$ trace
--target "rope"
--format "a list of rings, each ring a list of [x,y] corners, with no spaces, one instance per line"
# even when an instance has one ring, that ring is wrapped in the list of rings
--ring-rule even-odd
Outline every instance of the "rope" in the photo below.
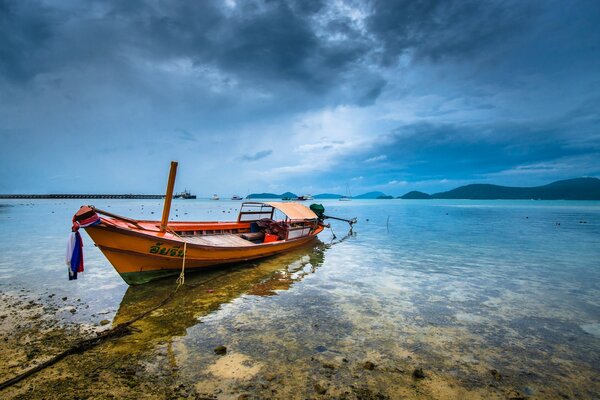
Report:
[[[80,341],[68,349],[60,353],[48,360],[6,381],[0,383],[0,391],[5,389],[21,381],[34,374],[55,364],[67,356],[73,354],[79,354],[96,346],[108,339],[124,336],[131,332],[130,325],[168,303],[173,297],[176,291],[173,291],[156,306],[133,318],[128,321],[124,322],[109,330],[102,332],[96,337]]]
[[[129,334],[136,329],[129,326],[172,301],[177,290],[176,288],[158,304],[135,317],[108,330],[100,333],[95,337],[79,341],[67,349],[44,362],[10,379],[0,383],[0,391],[1,391],[55,364],[70,355],[81,354],[88,350],[97,346],[107,340],[121,337]],[[229,273],[227,271],[197,284],[188,284],[189,287],[196,288],[218,279]]]
[[[184,244],[184,250],[182,262],[182,266],[180,274],[176,281],[177,285],[176,292],[185,282],[185,266],[187,251],[187,242],[179,235],[173,230],[167,227],[167,231],[168,231],[181,240]]]
[[[332,241],[336,239],[337,237],[334,232],[332,227],[330,223],[329,226],[329,227],[333,236],[332,239]]]
[[[176,290],[180,288],[179,287],[185,283],[185,265],[187,249],[187,242],[184,242],[184,252],[183,256],[181,273],[180,274],[176,281],[177,282],[177,286]]]

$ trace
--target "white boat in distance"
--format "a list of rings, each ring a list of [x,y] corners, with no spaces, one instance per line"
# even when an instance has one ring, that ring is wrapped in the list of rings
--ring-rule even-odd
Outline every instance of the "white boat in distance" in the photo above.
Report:
[[[352,199],[350,195],[349,186],[350,185],[346,185],[346,194],[342,196],[337,200],[342,201],[351,201]]]
[[[241,196],[237,195],[233,195],[231,198],[231,200],[243,200],[243,198]]]
[[[213,194],[213,195],[211,199],[212,200],[218,200],[220,199],[218,195],[217,194]]]

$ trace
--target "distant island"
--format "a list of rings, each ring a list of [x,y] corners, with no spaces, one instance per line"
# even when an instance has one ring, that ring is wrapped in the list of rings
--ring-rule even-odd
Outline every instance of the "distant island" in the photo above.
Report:
[[[258,193],[250,194],[245,198],[248,199],[284,199],[282,198],[294,199],[298,197],[296,194],[289,192],[285,192],[280,195],[271,193]]]
[[[247,196],[246,195],[246,199],[295,199],[298,197],[295,193],[287,192],[282,194],[266,193],[254,193]],[[381,192],[376,191],[374,192],[370,192],[356,196],[352,197],[354,199],[393,199],[393,196],[389,196]],[[344,196],[338,194],[324,193],[322,194],[318,194],[313,196],[314,199],[338,199]]]
[[[547,185],[531,187],[515,187],[487,184],[473,184],[462,186],[448,191],[431,194],[418,191],[411,191],[396,198],[403,199],[457,199],[490,200],[502,199],[509,200],[529,199],[548,200],[600,200],[600,179],[591,177],[556,181]],[[287,192],[282,194],[264,193],[249,194],[246,199],[294,199],[298,197],[295,193]],[[394,199],[394,197],[379,191],[374,191],[351,197],[355,199],[376,199],[383,200]],[[316,194],[313,199],[340,199],[343,195],[331,193]]]
[[[515,187],[486,184],[472,184],[463,186],[444,192],[436,193],[431,195],[417,191],[411,191],[400,197],[402,199],[458,199],[491,200],[503,199],[508,200],[530,199],[543,200],[600,200],[600,179],[588,177],[589,178],[579,178],[557,181],[546,185],[533,187]]]

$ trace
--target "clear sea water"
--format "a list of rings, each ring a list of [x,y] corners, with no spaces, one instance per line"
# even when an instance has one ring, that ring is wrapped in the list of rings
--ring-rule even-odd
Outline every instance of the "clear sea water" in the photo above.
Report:
[[[452,397],[452,393],[499,394],[500,398],[513,390],[525,396],[599,398],[600,385],[600,202],[544,201],[375,200],[323,201],[327,215],[359,218],[354,235],[344,237],[348,229],[343,222],[332,222],[336,240],[329,229],[320,235],[320,244],[291,253],[221,270],[187,275],[186,282],[194,286],[181,291],[175,303],[139,322],[141,332],[129,336],[112,345],[111,352],[128,351],[143,357],[147,365],[163,365],[158,360],[164,357],[176,375],[175,381],[220,398],[253,390],[265,394],[264,380],[280,397],[310,397],[324,385],[330,395],[356,394],[357,381],[372,393],[395,398],[415,367],[423,367],[427,381],[444,383],[436,388],[432,384],[421,389],[433,397],[438,389]],[[59,305],[52,317],[65,324],[96,324],[107,318],[114,326],[157,302],[173,289],[172,279],[130,289],[84,233],[85,272],[75,281],[68,281],[64,255],[72,215],[85,200],[0,200],[0,291],[9,295],[26,295],[35,300]],[[172,215],[175,220],[234,220],[240,201],[181,200],[173,202]],[[144,219],[160,219],[162,203],[157,200],[92,200],[95,206],[123,215]],[[227,357],[213,354],[217,345],[228,346]],[[376,376],[362,366],[365,361],[374,362]]]

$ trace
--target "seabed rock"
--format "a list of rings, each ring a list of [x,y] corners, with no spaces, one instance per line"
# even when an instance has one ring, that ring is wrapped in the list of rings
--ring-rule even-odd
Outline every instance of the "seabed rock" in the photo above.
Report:
[[[502,375],[495,369],[491,369],[490,372],[494,379],[494,380],[499,381],[503,380],[502,379]]]
[[[416,368],[413,370],[412,377],[415,379],[424,379],[425,377],[425,375],[422,368]]]
[[[325,363],[322,364],[322,367],[326,369],[330,369],[332,370],[336,368],[336,366],[334,364],[325,362]]]
[[[220,355],[225,355],[227,352],[227,347],[222,345],[217,347],[214,350],[215,354]]]
[[[322,395],[326,393],[327,392],[327,388],[318,383],[316,383],[315,385],[314,383],[314,388],[317,393]]]
[[[366,370],[374,370],[376,366],[377,365],[370,361],[367,361],[363,364],[363,368]]]

